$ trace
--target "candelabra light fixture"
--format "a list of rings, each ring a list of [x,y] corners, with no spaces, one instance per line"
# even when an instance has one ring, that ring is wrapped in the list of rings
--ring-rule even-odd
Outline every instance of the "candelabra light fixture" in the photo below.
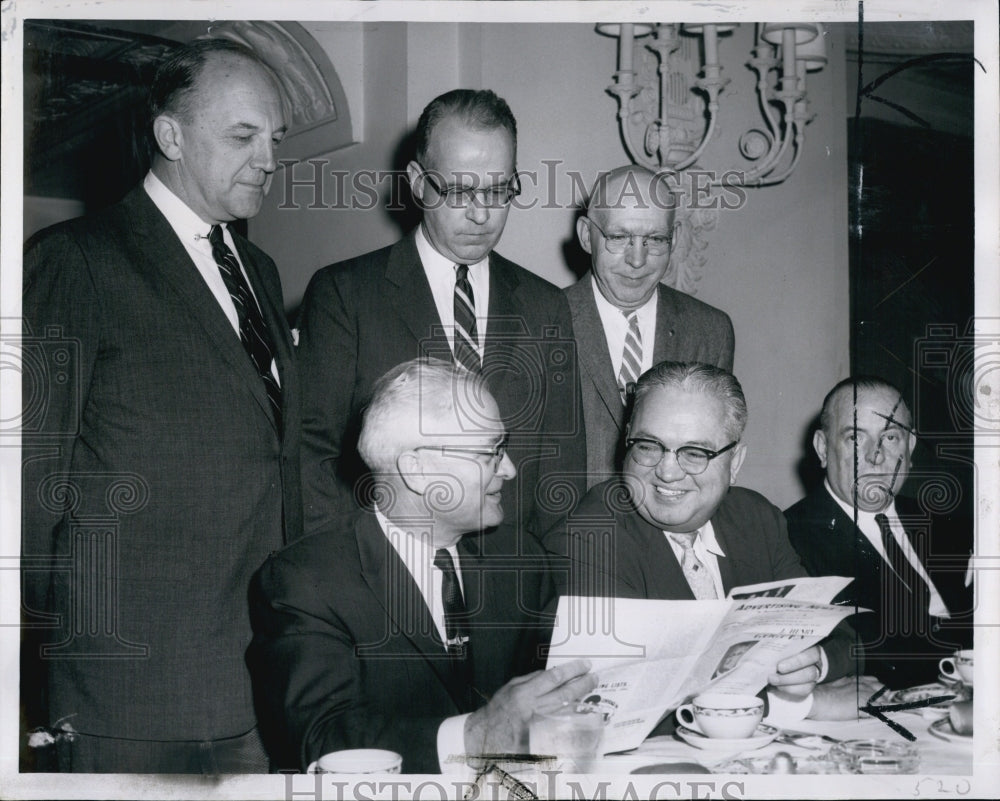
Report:
[[[608,92],[618,99],[618,122],[628,156],[635,163],[659,171],[678,173],[692,167],[706,168],[698,162],[719,129],[720,97],[731,79],[724,77],[719,57],[719,37],[731,32],[738,24],[684,24],[598,23],[597,33],[618,37],[618,65]],[[739,149],[747,164],[708,171],[713,186],[733,185],[756,187],[782,183],[794,172],[805,146],[805,127],[811,120],[806,83],[807,72],[820,70],[827,64],[825,36],[821,23],[770,23],[757,25],[756,40],[748,65],[756,74],[756,92],[762,120],[760,127],[748,127],[739,138]],[[689,63],[679,55],[683,37],[701,37],[701,74],[692,77]],[[651,37],[645,47],[658,57],[657,75],[651,76],[636,68],[636,39]]]

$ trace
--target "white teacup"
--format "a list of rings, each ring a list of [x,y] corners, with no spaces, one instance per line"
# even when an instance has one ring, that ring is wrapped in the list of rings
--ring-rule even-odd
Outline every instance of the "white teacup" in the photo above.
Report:
[[[755,696],[717,693],[706,693],[695,697],[691,703],[680,706],[675,713],[678,721],[687,728],[695,730],[710,738],[719,739],[744,739],[752,736],[763,718],[763,700]]]
[[[940,660],[939,667],[942,674],[948,678],[959,679],[969,685],[973,684],[974,670],[974,653],[972,649],[956,651],[953,655]]]
[[[400,773],[402,764],[402,757],[397,753],[388,750],[376,749],[349,749],[329,753],[322,756],[310,768],[309,773],[368,774],[389,774]]]

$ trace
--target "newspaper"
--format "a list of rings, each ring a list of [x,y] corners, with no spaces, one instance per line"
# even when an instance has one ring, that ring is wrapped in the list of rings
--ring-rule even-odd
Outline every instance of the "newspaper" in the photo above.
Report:
[[[609,717],[603,751],[610,753],[638,747],[666,713],[705,689],[738,694],[757,694],[767,683],[767,678],[779,661],[820,642],[844,618],[857,612],[854,607],[833,606],[828,603],[852,579],[837,577],[795,579],[734,588],[726,600],[675,601],[568,596],[560,597],[548,668],[579,657],[591,659],[600,684],[580,702],[595,705]]]

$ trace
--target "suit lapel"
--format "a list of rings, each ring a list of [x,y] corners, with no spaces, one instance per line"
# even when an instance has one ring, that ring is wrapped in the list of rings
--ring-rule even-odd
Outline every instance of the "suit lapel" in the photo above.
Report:
[[[624,427],[624,408],[614,374],[605,334],[593,293],[591,276],[589,272],[565,292],[571,311],[574,332],[578,347],[578,358],[581,369],[586,378],[594,387],[610,417],[620,432]]]
[[[657,310],[654,347],[653,365],[665,360],[672,360],[677,352],[678,342],[683,333],[676,330],[677,311],[669,288],[662,284],[658,287]]]
[[[456,685],[454,673],[446,654],[429,609],[413,577],[380,527],[374,514],[367,513],[359,517],[355,525],[355,532],[362,568],[362,577],[391,623],[390,630],[404,636],[424,658],[431,669],[446,688],[459,709],[466,709],[465,690]]]
[[[646,590],[646,597],[657,599],[678,600],[695,600],[695,596],[671,547],[664,532],[641,518],[635,511],[626,516],[626,530],[639,540],[638,553],[642,554],[643,563],[649,566],[644,569],[648,577],[648,586]]]
[[[506,373],[515,371],[519,365],[512,363],[506,343],[521,341],[529,334],[523,316],[519,311],[521,305],[518,298],[520,283],[512,270],[505,270],[500,263],[502,258],[491,251],[489,255],[489,302],[483,364],[483,372],[490,377],[490,385],[496,387],[502,386],[506,379]]]
[[[171,226],[140,185],[130,193],[124,201],[132,231],[135,262],[156,275],[180,297],[189,314],[205,331],[214,352],[218,354],[243,381],[269,419],[274,423],[264,386],[235,331]]]
[[[420,347],[420,352],[451,361],[451,352],[430,286],[421,262],[416,244],[415,230],[391,247],[384,276],[386,281],[386,296]]]

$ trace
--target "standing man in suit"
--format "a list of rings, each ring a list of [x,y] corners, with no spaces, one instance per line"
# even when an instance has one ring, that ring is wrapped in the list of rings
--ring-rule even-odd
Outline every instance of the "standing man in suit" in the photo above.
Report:
[[[641,376],[635,389],[634,406],[626,432],[627,453],[622,476],[593,487],[569,519],[546,534],[544,546],[566,565],[559,591],[571,595],[669,600],[723,599],[734,587],[807,576],[789,541],[781,512],[758,493],[732,485],[747,454],[741,439],[748,413],[741,385],[731,373],[708,364],[661,362]],[[780,661],[770,679],[771,687],[790,697],[808,697],[819,680],[840,678],[850,671],[849,640],[837,631],[818,645]]]
[[[855,579],[835,601],[871,610],[851,618],[868,671],[894,689],[935,680],[939,659],[957,648],[972,645],[972,592],[965,579],[972,538],[971,521],[959,514],[931,514],[915,501],[897,494],[908,476],[916,438],[910,413],[898,388],[879,378],[865,376],[841,381],[826,395],[821,412],[821,428],[814,433],[813,446],[826,473],[825,482],[785,512],[791,540],[811,574],[848,576]]]
[[[58,731],[65,722],[76,732],[69,753],[60,755],[60,769],[82,772],[200,773],[267,772],[268,764],[255,725],[250,678],[243,659],[251,634],[245,598],[251,576],[270,552],[301,533],[301,494],[299,482],[299,389],[278,274],[271,259],[226,224],[256,215],[276,167],[275,150],[287,129],[281,96],[272,72],[249,50],[232,42],[208,39],[180,49],[159,67],[149,100],[156,153],[144,182],[107,210],[48,229],[28,248],[24,262],[24,320],[40,359],[52,351],[51,339],[64,346],[63,379],[49,382],[39,426],[24,437],[23,571],[26,615],[46,614],[45,644],[31,653],[47,671],[48,724]]]
[[[732,324],[726,313],[661,283],[669,264],[673,236],[676,199],[663,177],[639,166],[628,165],[601,174],[592,188],[586,215],[577,220],[577,234],[582,249],[591,255],[592,269],[575,284],[564,290],[570,307],[576,340],[587,447],[588,488],[609,478],[621,463],[622,441],[631,389],[642,373],[660,361],[701,361],[732,371],[735,341]]]
[[[317,271],[306,291],[301,312],[298,356],[305,381],[303,419],[303,478],[307,530],[312,530],[355,503],[351,490],[364,469],[355,451],[360,415],[376,379],[396,364],[423,355],[441,357],[483,374],[510,434],[509,453],[518,471],[517,489],[505,495],[506,520],[540,530],[557,517],[546,504],[548,482],[567,479],[582,491],[585,447],[579,412],[571,322],[566,302],[557,288],[494,252],[513,200],[520,191],[516,170],[516,123],[507,103],[492,92],[458,89],[437,97],[423,110],[416,131],[416,157],[406,168],[412,194],[424,209],[422,223],[399,243]]]
[[[364,417],[358,448],[373,473],[375,509],[355,512],[272,555],[256,576],[251,591],[251,614],[255,635],[248,658],[261,702],[261,721],[279,764],[303,768],[326,753],[342,749],[378,747],[402,754],[404,773],[452,772],[450,756],[527,752],[527,723],[534,711],[557,707],[590,691],[595,683],[584,660],[524,676],[542,664],[538,646],[549,639],[551,621],[540,614],[552,598],[551,578],[542,549],[530,535],[503,525],[502,489],[515,475],[497,405],[479,374],[439,360],[413,360],[395,367],[376,383]]]

